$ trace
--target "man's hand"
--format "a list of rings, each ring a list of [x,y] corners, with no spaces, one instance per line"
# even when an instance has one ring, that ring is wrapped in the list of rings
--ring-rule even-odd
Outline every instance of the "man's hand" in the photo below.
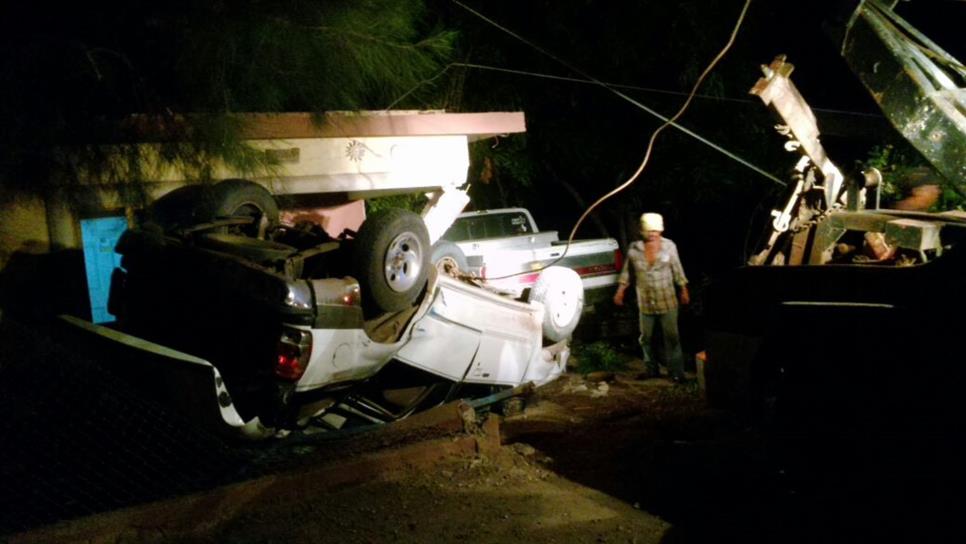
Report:
[[[624,293],[627,287],[626,285],[619,285],[618,289],[613,298],[614,304],[618,306],[623,306],[624,298]]]
[[[679,296],[681,305],[688,305],[690,302],[690,296],[689,291],[686,285],[681,287]]]

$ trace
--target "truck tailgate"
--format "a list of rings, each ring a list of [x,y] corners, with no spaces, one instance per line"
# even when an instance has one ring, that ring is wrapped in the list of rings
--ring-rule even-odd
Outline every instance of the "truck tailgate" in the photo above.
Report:
[[[261,438],[269,435],[272,431],[262,426],[257,418],[247,422],[238,413],[219,371],[206,360],[106,327],[97,325],[72,316],[62,315],[68,334],[73,332],[78,340],[78,346],[141,394],[162,405],[174,409],[203,427],[218,433],[237,435],[249,438]]]

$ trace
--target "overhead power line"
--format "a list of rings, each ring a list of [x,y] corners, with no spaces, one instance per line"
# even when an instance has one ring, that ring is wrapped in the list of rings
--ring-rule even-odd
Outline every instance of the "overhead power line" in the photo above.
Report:
[[[772,181],[782,186],[787,186],[787,183],[745,159],[679,124],[675,121],[667,117],[617,89],[593,77],[574,65],[478,12],[458,0],[450,0],[455,4],[489,24],[520,41],[583,77],[587,80],[606,89],[655,117],[703,143]]]
[[[635,172],[623,183],[598,199],[586,209],[577,221],[569,236],[563,254],[547,266],[551,266],[565,257],[581,224],[594,209],[605,201],[631,185],[639,176],[648,164],[657,136],[669,126],[673,126],[698,139],[783,186],[787,185],[777,178],[715,144],[676,124],[677,119],[681,117],[692,101],[700,86],[711,71],[731,48],[746,16],[752,0],[746,0],[727,42],[702,72],[693,86],[684,103],[673,117],[668,118],[591,76],[542,48],[466,6],[457,0],[451,0],[456,4],[462,7],[471,13],[553,59],[586,78],[591,80],[664,121],[664,123],[652,132],[642,160]]]
[[[473,63],[467,63],[455,62],[446,67],[460,67],[501,72],[538,78],[598,86],[602,84],[608,87],[639,91],[647,93],[660,94],[687,97],[690,93],[682,91],[609,82],[599,83],[593,80],[556,75],[511,68]],[[824,113],[846,115],[871,118],[884,119],[882,114],[818,107],[810,107],[812,111]],[[696,94],[694,98],[713,101],[728,102],[759,106],[760,101],[748,99],[701,94]]]

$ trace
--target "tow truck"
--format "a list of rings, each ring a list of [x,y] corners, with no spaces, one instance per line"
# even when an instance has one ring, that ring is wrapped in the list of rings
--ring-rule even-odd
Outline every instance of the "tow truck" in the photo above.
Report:
[[[954,346],[959,334],[957,313],[966,301],[960,285],[966,266],[966,214],[959,211],[933,212],[881,209],[877,205],[882,174],[872,169],[856,173],[844,172],[823,149],[815,116],[790,79],[793,66],[782,55],[767,66],[751,91],[778,114],[785,148],[798,155],[787,205],[773,212],[766,244],[748,264],[715,283],[708,295],[707,360],[705,366],[708,399],[711,404],[794,425],[840,425],[868,430],[887,424],[893,429],[931,429],[936,422],[955,420],[962,412],[966,365]],[[966,67],[892,11],[895,4],[866,0],[859,3],[846,24],[840,52],[898,132],[909,141],[944,179],[947,188],[962,192],[966,177]]]

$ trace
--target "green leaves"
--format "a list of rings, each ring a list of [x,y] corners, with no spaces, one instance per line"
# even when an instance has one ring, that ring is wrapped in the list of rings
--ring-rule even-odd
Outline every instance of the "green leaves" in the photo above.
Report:
[[[619,352],[609,343],[602,341],[597,341],[587,344],[580,344],[575,346],[575,357],[577,360],[577,370],[584,374],[596,371],[621,371],[627,369],[629,362],[628,358]]]
[[[185,85],[182,95],[186,104],[197,104],[207,110],[246,111],[316,111],[381,107],[438,70],[448,58],[454,36],[452,32],[421,32],[422,3],[415,1],[370,0],[362,2],[304,2],[263,5],[242,14],[227,15],[221,24],[211,25],[202,22],[214,15],[211,7],[201,3],[184,33],[185,45],[179,49],[175,60],[177,79]]]
[[[883,176],[882,193],[883,204],[887,206],[893,201],[899,200],[909,195],[916,184],[926,182],[939,184],[942,188],[941,196],[930,211],[962,209],[966,206],[966,197],[955,190],[955,186],[947,182],[938,174],[912,146],[903,140],[893,144],[874,146],[868,151],[867,159],[864,163],[865,168],[873,167],[879,169]]]

